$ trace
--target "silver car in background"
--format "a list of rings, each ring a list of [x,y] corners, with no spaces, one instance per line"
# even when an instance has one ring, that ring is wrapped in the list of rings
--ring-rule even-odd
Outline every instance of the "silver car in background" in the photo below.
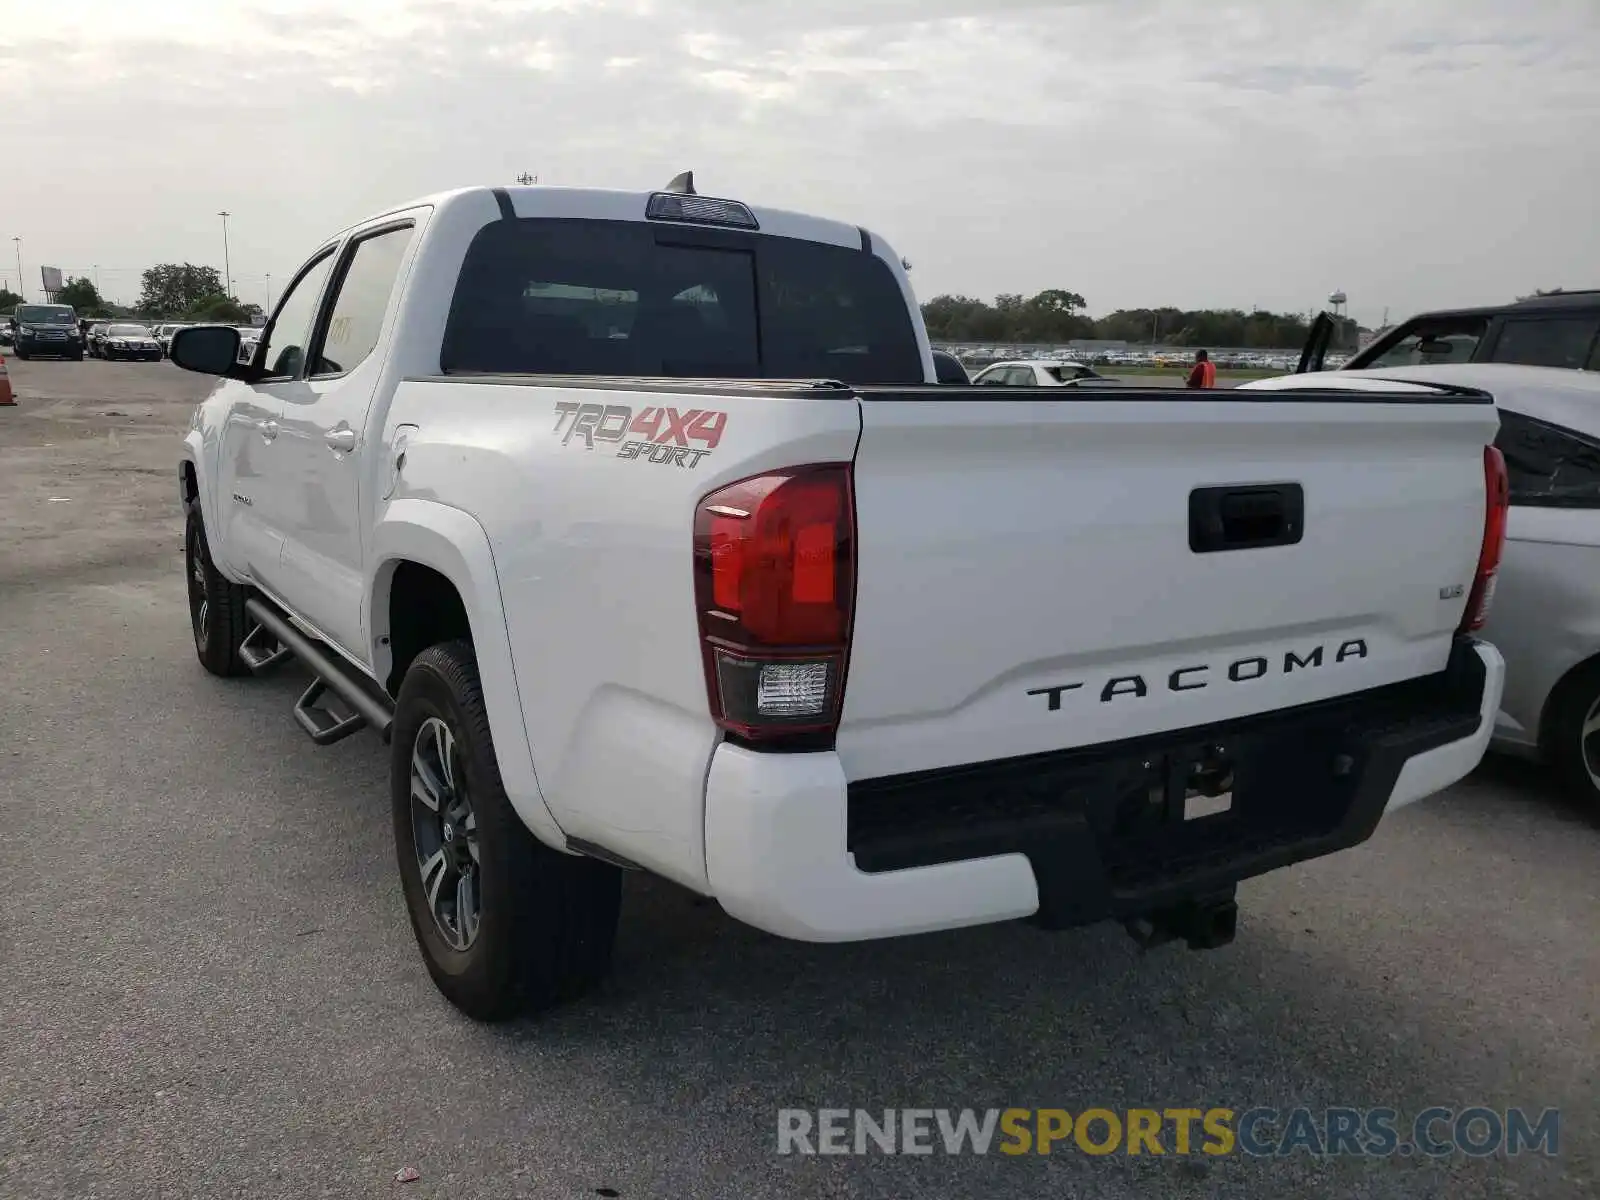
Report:
[[[1412,384],[1473,387],[1494,394],[1502,421],[1495,443],[1506,459],[1510,490],[1507,538],[1488,622],[1479,635],[1499,648],[1506,659],[1505,689],[1493,747],[1540,761],[1553,770],[1571,794],[1600,816],[1600,372],[1494,363],[1461,363],[1338,372],[1337,387],[1365,377],[1376,387]],[[1310,373],[1243,384],[1244,389],[1312,388],[1330,384],[1327,374]]]

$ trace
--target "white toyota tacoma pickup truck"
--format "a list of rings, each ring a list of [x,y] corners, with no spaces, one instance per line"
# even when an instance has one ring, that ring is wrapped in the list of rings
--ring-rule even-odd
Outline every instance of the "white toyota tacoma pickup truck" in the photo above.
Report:
[[[1447,787],[1480,762],[1502,694],[1502,658],[1470,635],[1484,619],[1503,537],[1505,489],[1492,397],[1480,391],[1218,391],[1006,389],[937,385],[928,340],[900,258],[880,236],[847,224],[701,196],[685,176],[661,192],[480,188],[427,197],[328,239],[293,277],[249,362],[238,362],[238,331],[204,326],[175,334],[172,361],[222,378],[194,415],[179,464],[194,641],[204,668],[224,677],[263,672],[296,657],[312,676],[294,716],[318,744],[367,728],[389,741],[397,862],[418,944],[437,986],[469,1015],[498,1020],[575,994],[608,968],[623,870],[654,871],[770,933],[816,942],[876,938],[1030,917],[1051,928],[1119,919],[1141,938],[1215,947],[1233,937],[1239,880],[1364,841],[1385,812]]]

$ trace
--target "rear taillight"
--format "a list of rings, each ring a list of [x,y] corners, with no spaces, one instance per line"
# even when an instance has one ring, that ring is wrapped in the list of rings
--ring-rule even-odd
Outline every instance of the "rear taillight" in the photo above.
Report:
[[[855,520],[851,468],[847,463],[783,469],[734,483],[703,498],[696,509],[694,533],[695,587],[710,709],[718,725],[731,735],[759,744],[826,744],[838,727],[853,616]]]
[[[1498,571],[1506,538],[1509,498],[1509,483],[1506,465],[1501,451],[1493,446],[1485,446],[1483,456],[1486,497],[1486,512],[1479,560],[1465,610],[1457,632],[1467,633],[1481,629],[1487,620],[1494,596]]]

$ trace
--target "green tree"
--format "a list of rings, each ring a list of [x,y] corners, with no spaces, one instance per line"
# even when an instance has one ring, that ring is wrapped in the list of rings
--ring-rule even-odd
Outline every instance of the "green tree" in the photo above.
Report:
[[[204,323],[245,324],[250,320],[249,307],[242,305],[220,292],[205,296],[184,313],[186,319]]]
[[[6,287],[0,287],[0,311],[9,312],[19,304],[23,303],[23,297]]]
[[[1028,299],[1018,294],[1000,294],[992,304],[965,296],[938,295],[922,307],[929,336],[937,341],[1060,344],[1081,339],[1227,348],[1299,349],[1308,337],[1308,324],[1302,315],[1230,309],[1214,310],[1184,310],[1168,306],[1117,311],[1097,319],[1087,316],[1082,295],[1061,289],[1048,289]],[[1355,323],[1345,319],[1337,345],[1353,344]]]
[[[153,317],[189,313],[211,298],[226,299],[221,275],[214,267],[167,263],[146,269],[142,274],[142,292],[137,307],[140,312]]]
[[[101,315],[105,310],[105,303],[91,279],[84,277],[69,277],[62,288],[56,293],[56,302],[69,305],[81,316],[90,316]]]

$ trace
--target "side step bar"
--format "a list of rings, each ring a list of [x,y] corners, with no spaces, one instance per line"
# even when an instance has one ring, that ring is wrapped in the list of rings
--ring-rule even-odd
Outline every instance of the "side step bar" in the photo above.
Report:
[[[318,745],[332,744],[364,728],[370,728],[387,743],[393,723],[393,704],[373,694],[336,655],[305,635],[263,600],[253,598],[246,601],[245,612],[279,642],[280,652],[292,652],[316,677],[297,702],[294,711],[295,719]],[[319,702],[329,690],[352,711],[348,716],[337,716]],[[247,646],[256,636],[253,631],[246,641]]]

